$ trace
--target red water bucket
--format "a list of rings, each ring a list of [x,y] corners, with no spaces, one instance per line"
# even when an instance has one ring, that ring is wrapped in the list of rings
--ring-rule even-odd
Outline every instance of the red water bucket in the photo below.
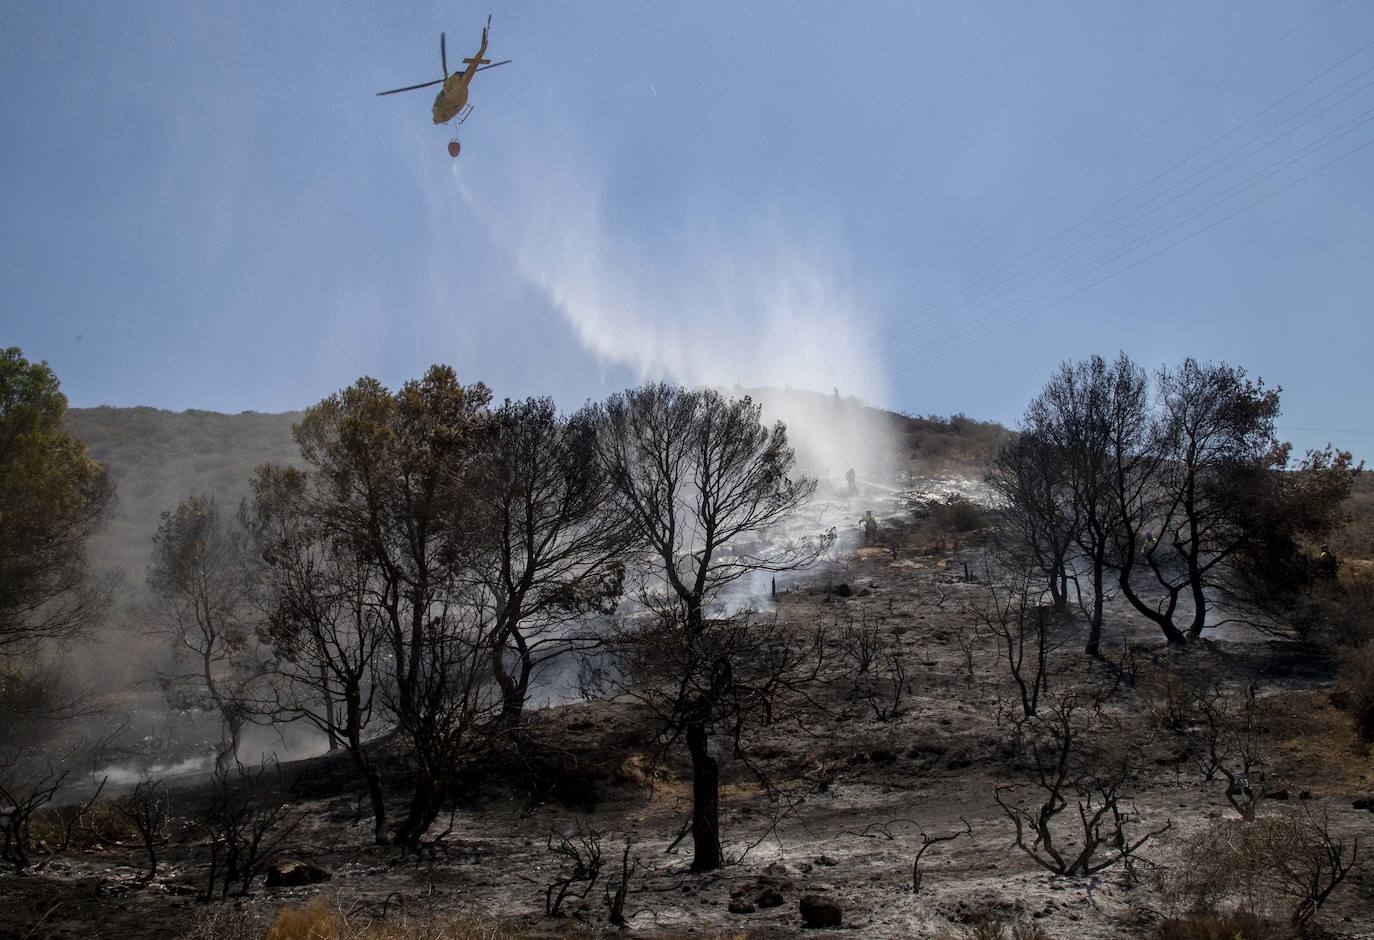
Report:
[[[448,152],[451,157],[456,158],[459,156],[460,150],[460,144],[458,140],[454,139],[448,143]]]

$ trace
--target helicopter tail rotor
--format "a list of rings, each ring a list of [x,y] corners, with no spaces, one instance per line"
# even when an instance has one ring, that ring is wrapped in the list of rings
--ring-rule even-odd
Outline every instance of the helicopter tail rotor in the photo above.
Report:
[[[446,46],[445,33],[441,31],[441,63],[445,79],[447,79],[449,73],[448,73],[446,61]]]

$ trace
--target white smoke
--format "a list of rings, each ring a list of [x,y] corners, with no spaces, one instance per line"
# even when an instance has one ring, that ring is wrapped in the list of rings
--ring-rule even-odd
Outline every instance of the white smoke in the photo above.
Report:
[[[731,220],[686,210],[645,232],[640,221],[614,217],[602,175],[560,147],[557,160],[516,159],[502,168],[505,178],[470,185],[461,169],[454,170],[459,192],[513,258],[519,270],[571,324],[584,347],[604,361],[628,367],[642,380],[668,379],[692,387],[810,389],[829,393],[844,382],[843,394],[872,402],[887,399],[885,378],[876,371],[855,379],[852,369],[864,340],[873,333],[870,299],[845,248],[819,220],[789,218],[780,210],[752,214],[743,206]],[[854,466],[861,474],[886,475],[894,449],[884,421],[855,422],[858,407],[831,407],[833,397],[764,394],[765,418],[785,420],[807,471],[835,476]]]

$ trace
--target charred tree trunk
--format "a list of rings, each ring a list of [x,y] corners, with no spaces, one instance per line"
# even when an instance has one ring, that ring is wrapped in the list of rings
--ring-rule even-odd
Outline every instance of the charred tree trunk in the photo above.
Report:
[[[502,710],[498,720],[502,725],[512,725],[518,722],[522,716],[525,696],[517,673],[507,662],[508,643],[511,631],[503,630],[492,644],[490,656],[493,675],[501,691],[502,699]]]
[[[246,722],[245,718],[239,709],[231,705],[222,710],[223,719],[227,732],[227,739],[222,739],[222,747],[216,758],[216,768],[222,770],[231,767],[236,760],[244,726]]]
[[[512,726],[518,724],[522,718],[534,669],[534,662],[530,651],[523,637],[518,630],[508,629],[502,633],[504,639],[493,644],[491,655],[492,671],[502,694],[502,709],[497,722],[504,726]],[[507,659],[510,641],[514,641],[516,661],[510,664]]]
[[[1062,554],[1058,554],[1051,563],[1048,580],[1048,586],[1053,606],[1057,611],[1063,611],[1067,608],[1069,600],[1066,564]]]
[[[1189,627],[1188,634],[1189,639],[1198,639],[1202,634],[1206,621],[1208,607],[1204,586],[1204,575],[1200,567],[1195,543],[1189,555],[1189,582],[1194,608],[1192,621]]]
[[[374,821],[374,840],[376,845],[386,845],[391,842],[385,831],[386,811],[379,770],[371,761],[361,739],[362,722],[361,707],[356,694],[346,695],[348,748],[356,766],[366,785],[372,806]]]
[[[319,675],[321,694],[321,704],[325,719],[329,751],[334,752],[342,746],[341,737],[337,723],[333,697],[330,692],[326,665],[320,664]]]
[[[1148,604],[1135,591],[1130,582],[1130,574],[1133,566],[1128,562],[1120,570],[1119,583],[1123,594],[1135,609],[1142,615],[1159,626],[1169,645],[1186,646],[1187,637],[1173,624],[1172,617],[1175,597],[1171,598],[1168,612],[1160,612]]]
[[[694,846],[694,855],[691,869],[696,872],[711,871],[722,866],[719,832],[719,762],[710,754],[706,722],[695,718],[687,726],[687,742],[693,768],[693,803],[691,828]]]
[[[406,817],[396,831],[393,840],[396,844],[413,848],[418,845],[424,833],[437,816],[442,803],[443,791],[434,775],[423,766],[418,770],[413,797]]]
[[[1099,654],[1104,614],[1104,592],[1105,543],[1099,541],[1092,563],[1093,608],[1090,619],[1089,635],[1085,650],[1089,656],[1098,656]]]

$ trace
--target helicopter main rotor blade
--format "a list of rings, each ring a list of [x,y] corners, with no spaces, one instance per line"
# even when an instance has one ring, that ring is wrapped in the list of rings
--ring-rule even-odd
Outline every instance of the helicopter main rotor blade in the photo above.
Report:
[[[488,64],[479,67],[476,71],[481,71],[487,69],[492,68],[512,62],[514,60],[504,60],[502,61]]]
[[[441,61],[444,77],[447,78],[448,72],[446,62],[446,46],[445,33],[441,31]]]
[[[420,89],[443,83],[446,80],[443,78],[429,82],[381,92],[376,96],[384,96],[412,90]]]

